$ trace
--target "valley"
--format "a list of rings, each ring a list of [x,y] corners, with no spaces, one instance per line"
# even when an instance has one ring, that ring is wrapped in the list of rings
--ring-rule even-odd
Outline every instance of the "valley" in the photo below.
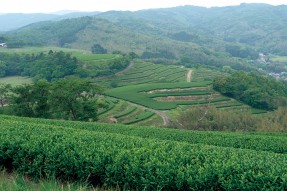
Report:
[[[134,11],[76,12],[62,15],[48,14],[0,14],[0,22],[4,24],[0,31],[0,122],[0,189],[21,190],[154,190],[287,190],[286,170],[287,150],[286,144],[287,134],[287,40],[286,36],[287,5],[249,4],[243,3],[237,6],[217,7],[178,6],[178,7]],[[13,22],[6,22],[10,18],[14,18]]]

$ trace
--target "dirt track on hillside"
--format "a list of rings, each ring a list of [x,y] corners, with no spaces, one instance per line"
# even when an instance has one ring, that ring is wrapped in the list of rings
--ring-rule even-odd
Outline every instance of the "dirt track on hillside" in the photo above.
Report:
[[[193,70],[189,69],[187,75],[187,82],[191,82],[191,79],[192,71]]]

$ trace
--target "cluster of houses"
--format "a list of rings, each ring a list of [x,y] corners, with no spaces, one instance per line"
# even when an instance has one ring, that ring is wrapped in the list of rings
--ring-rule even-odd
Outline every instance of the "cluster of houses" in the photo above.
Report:
[[[3,47],[3,48],[7,47],[7,44],[5,43],[0,43],[0,48]]]
[[[269,73],[269,76],[271,76],[275,78],[275,79],[279,79],[287,81],[287,72],[282,72],[280,73]]]

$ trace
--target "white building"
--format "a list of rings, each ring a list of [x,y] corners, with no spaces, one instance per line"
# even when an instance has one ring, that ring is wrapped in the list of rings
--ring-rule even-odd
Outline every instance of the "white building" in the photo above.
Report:
[[[0,47],[7,47],[7,44],[5,43],[0,43]]]

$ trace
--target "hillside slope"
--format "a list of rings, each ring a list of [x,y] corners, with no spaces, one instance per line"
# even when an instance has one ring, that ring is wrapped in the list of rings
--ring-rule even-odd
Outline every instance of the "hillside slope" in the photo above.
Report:
[[[90,16],[98,14],[100,12],[71,12],[73,13],[59,14],[53,13],[49,14],[39,13],[26,14],[22,13],[17,13],[1,14],[0,17],[0,27],[1,25],[0,31],[8,31],[15,30],[22,27],[38,22],[43,21],[57,20],[61,20],[70,18],[74,18],[86,16]]]
[[[273,6],[265,4],[241,4],[240,6],[218,7],[209,8],[190,6],[174,7],[176,8],[159,9],[145,10],[134,12],[111,12],[103,13],[97,16],[120,24],[131,29],[151,34],[158,34],[167,36],[174,39],[178,33],[183,31],[188,34],[183,33],[182,40],[192,41],[200,43],[208,44],[208,40],[214,43],[214,39],[219,39],[228,42],[245,44],[250,46],[254,46],[262,51],[268,51],[275,53],[286,54],[286,44],[287,38],[286,34],[287,28],[286,24],[287,18],[287,5],[277,6]]]
[[[174,63],[178,61],[183,65],[190,67],[195,67],[199,64],[205,65],[222,69],[224,66],[228,66],[235,70],[252,71],[261,71],[274,72],[279,67],[273,66],[263,65],[257,62],[259,53],[283,55],[287,54],[286,47],[287,41],[286,30],[287,10],[287,6],[274,6],[262,4],[244,4],[237,6],[214,8],[205,8],[201,7],[187,6],[164,9],[155,9],[132,12],[126,11],[112,11],[99,14],[93,17],[84,17],[73,19],[69,19],[58,21],[49,21],[32,24],[17,30],[5,34],[4,38],[10,45],[16,44],[16,46],[30,45],[45,46],[50,45],[71,48],[90,50],[94,44],[100,44],[110,53],[114,51],[131,52],[135,52],[144,59],[148,59],[160,63]],[[280,67],[280,72],[285,71],[284,66]]]

